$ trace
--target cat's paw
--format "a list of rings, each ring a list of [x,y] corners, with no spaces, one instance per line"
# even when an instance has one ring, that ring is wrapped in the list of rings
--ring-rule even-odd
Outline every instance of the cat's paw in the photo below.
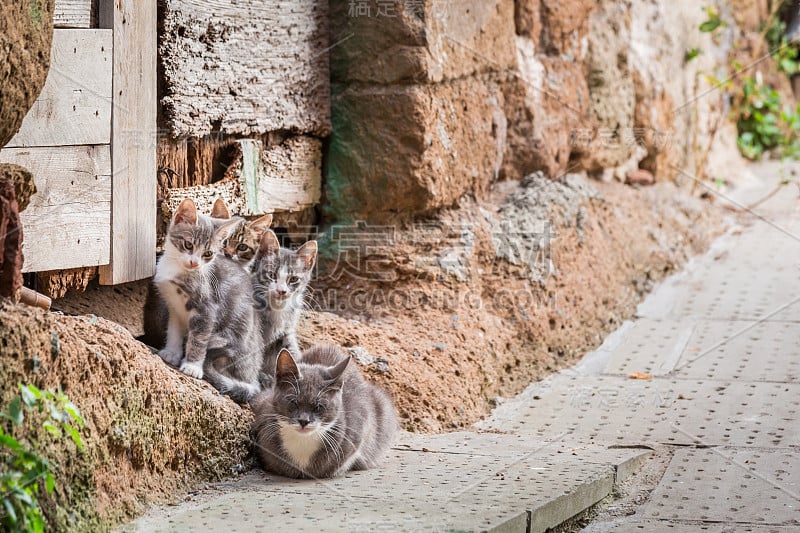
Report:
[[[174,366],[178,366],[181,362],[183,355],[180,351],[176,351],[169,348],[162,348],[157,354],[168,364]]]
[[[202,363],[196,362],[188,362],[184,361],[180,367],[180,371],[189,376],[198,379],[202,379],[203,375],[203,368]]]

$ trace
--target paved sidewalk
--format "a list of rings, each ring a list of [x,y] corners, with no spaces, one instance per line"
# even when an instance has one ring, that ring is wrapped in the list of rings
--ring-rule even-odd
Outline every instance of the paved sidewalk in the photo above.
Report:
[[[651,457],[649,449],[667,450],[671,458],[661,481],[631,517],[590,524],[586,531],[756,531],[797,531],[800,523],[800,265],[800,217],[796,212],[797,189],[793,184],[759,208],[764,218],[719,240],[708,254],[692,262],[687,270],[664,283],[639,307],[639,317],[608,337],[603,346],[572,369],[529,387],[523,394],[502,404],[476,431],[430,436],[403,434],[382,468],[323,482],[285,480],[258,472],[233,482],[212,485],[178,506],[152,510],[148,515],[122,529],[126,531],[466,531],[545,531],[609,497],[620,483],[632,479]],[[632,373],[650,374],[652,379],[630,379]]]
[[[566,430],[576,442],[626,446],[643,445],[666,448],[672,457],[662,478],[648,498],[630,517],[591,523],[586,532],[668,532],[800,531],[800,214],[797,210],[798,188],[789,184],[756,211],[755,222],[717,241],[710,252],[657,288],[639,308],[638,317],[607,338],[602,347],[572,369],[533,387],[499,408],[483,427],[541,439]],[[654,376],[646,381],[629,378],[635,372]]]

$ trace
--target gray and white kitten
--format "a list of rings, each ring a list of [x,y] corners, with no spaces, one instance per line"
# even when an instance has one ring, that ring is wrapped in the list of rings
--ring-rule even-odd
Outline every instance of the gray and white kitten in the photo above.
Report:
[[[155,284],[151,282],[148,287],[143,313],[143,334],[136,339],[159,350],[165,346],[168,321],[168,309],[165,301],[159,294]],[[218,198],[214,203],[210,214],[211,220],[217,228],[231,220],[230,212],[222,199]],[[229,236],[221,242],[220,253],[225,253],[225,245],[231,246],[232,240],[245,224],[245,220],[241,219],[239,225],[235,227]],[[238,261],[245,269],[249,268],[250,262],[245,263]],[[232,257],[235,261],[239,258]]]
[[[265,348],[262,372],[262,385],[266,388],[270,384],[278,353],[285,348],[295,357],[299,357],[301,353],[296,339],[295,328],[305,304],[306,291],[310,280],[317,255],[317,243],[310,240],[294,251],[281,247],[275,233],[268,229],[262,236],[258,255],[252,268],[254,281],[256,305],[260,320],[262,336]]]
[[[239,401],[248,401],[260,391],[258,380],[262,360],[263,342],[254,308],[252,279],[242,267],[217,253],[222,242],[239,221],[233,220],[218,227],[211,218],[197,214],[194,203],[187,198],[179,206],[169,227],[164,252],[157,265],[154,283],[168,308],[168,320],[166,344],[159,354],[165,362],[178,367],[185,374],[199,379],[204,377],[220,391]]]
[[[300,361],[296,361],[287,350],[282,350],[277,359],[274,384],[272,388],[262,393],[253,403],[255,418],[251,431],[258,456],[264,469],[279,475],[295,478],[327,478],[341,475],[350,470],[362,470],[376,466],[392,443],[398,426],[394,405],[387,394],[364,379],[356,365],[350,363],[350,358],[332,346],[316,346],[304,352]]]

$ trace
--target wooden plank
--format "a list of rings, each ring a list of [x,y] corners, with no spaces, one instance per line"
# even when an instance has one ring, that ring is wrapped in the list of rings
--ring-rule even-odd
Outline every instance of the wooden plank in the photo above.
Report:
[[[23,121],[20,131],[13,137],[6,147],[86,145],[109,144],[111,137],[112,48],[112,33],[108,30],[75,30],[59,29],[54,31],[50,68],[46,82],[39,96]]]
[[[92,16],[92,0],[56,0],[54,12],[54,28],[91,28]]]
[[[262,0],[215,1],[199,2],[195,0],[163,0],[163,31],[161,35],[160,60],[163,67],[165,96],[163,100],[167,119],[174,136],[200,137],[215,132],[230,134],[247,134],[286,130],[296,133],[308,133],[323,137],[330,133],[330,88],[328,58],[328,2],[317,0],[297,0],[290,2],[270,2]]]
[[[281,143],[263,150],[261,142],[248,139],[236,141],[239,151],[224,180],[208,185],[167,189],[162,205],[162,215],[167,221],[184,198],[193,198],[201,213],[209,213],[214,200],[222,197],[233,215],[252,216],[273,213],[302,211],[319,203],[321,192],[321,175],[322,145],[320,140],[312,137],[299,136],[289,138]]]
[[[249,214],[258,214],[285,211],[298,211],[317,204],[320,200],[321,186],[322,143],[319,139],[303,136],[290,138],[278,145],[269,148],[261,153],[261,161],[257,168],[248,169],[247,165],[259,164],[257,154],[260,150],[259,141],[245,140],[241,141],[243,154],[250,152],[250,157],[243,157],[243,170],[242,174],[243,186],[247,194]]]
[[[117,284],[153,276],[155,268],[156,225],[156,109],[157,103],[156,80],[156,32],[158,27],[156,17],[156,0],[117,0],[113,2],[103,2],[100,7],[113,9],[113,15],[100,16],[113,20],[114,48],[112,135],[112,184],[111,261],[109,266],[100,268],[100,284]]]
[[[11,148],[0,149],[0,162],[14,163],[29,169],[33,174],[37,190],[26,210],[21,213],[24,232],[24,273],[106,264],[109,260],[109,236],[111,205],[111,163],[110,146],[98,146]]]

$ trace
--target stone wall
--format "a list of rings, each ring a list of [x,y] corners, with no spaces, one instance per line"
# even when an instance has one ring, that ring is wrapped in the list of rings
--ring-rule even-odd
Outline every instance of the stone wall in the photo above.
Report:
[[[726,112],[723,96],[709,85],[706,75],[719,76],[740,30],[734,23],[714,38],[697,30],[706,13],[690,0],[630,0],[623,2],[604,0],[489,0],[482,2],[425,0],[388,3],[375,1],[331,3],[332,130],[326,179],[326,215],[330,221],[357,220],[384,222],[413,217],[456,204],[465,193],[482,197],[496,180],[520,178],[540,169],[553,179],[580,170],[605,179],[624,179],[631,170],[642,167],[660,180],[676,179],[680,169],[693,176],[719,151],[731,163],[732,128],[716,119]],[[688,63],[684,57],[690,48],[700,48],[703,54]],[[731,10],[725,4],[718,7],[729,15]]]

